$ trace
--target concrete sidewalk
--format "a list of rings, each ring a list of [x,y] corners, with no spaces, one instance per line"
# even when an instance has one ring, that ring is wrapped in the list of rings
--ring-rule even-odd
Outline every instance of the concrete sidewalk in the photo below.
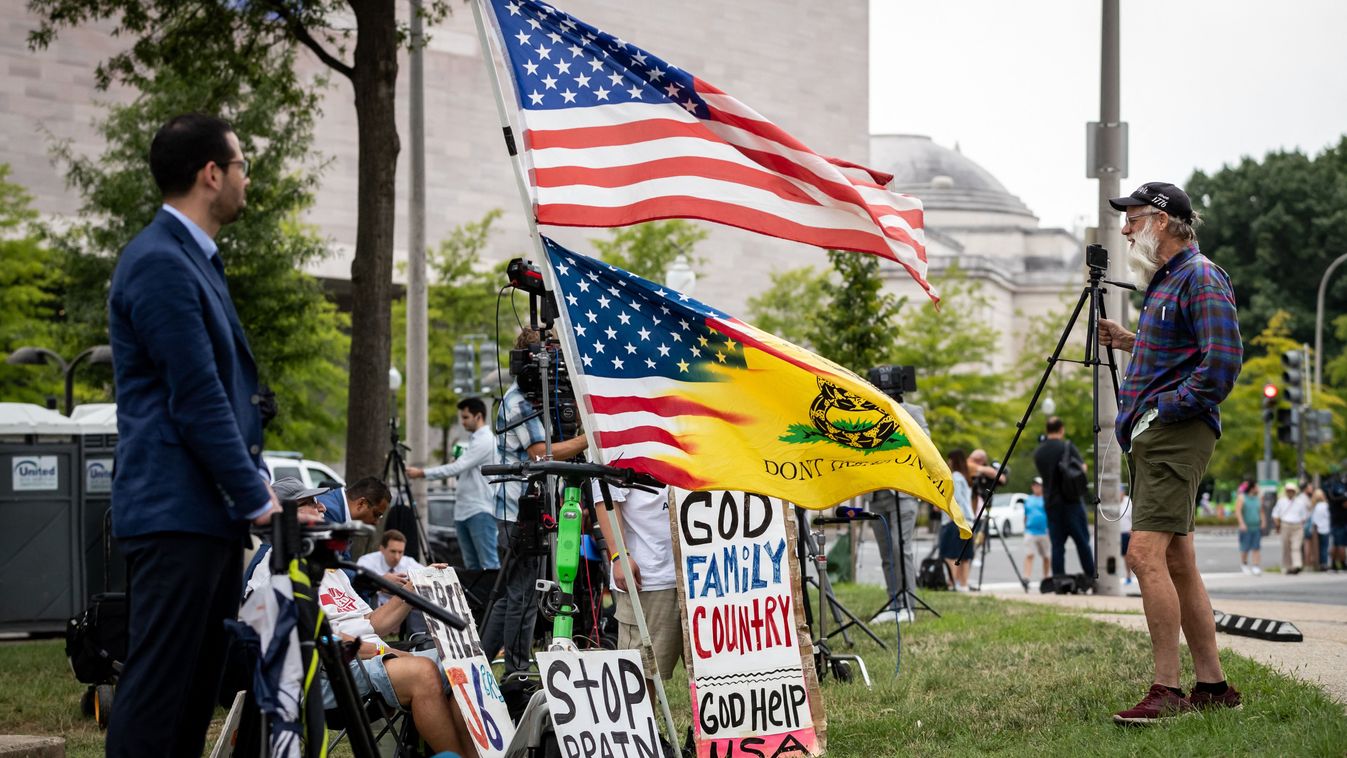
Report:
[[[1304,636],[1304,641],[1297,643],[1275,642],[1217,632],[1218,644],[1288,675],[1317,685],[1339,702],[1347,705],[1347,605],[1240,599],[1213,599],[1213,607],[1225,613],[1290,621],[1298,627]],[[1114,623],[1143,632],[1147,631],[1140,596],[1060,595],[1026,594],[1018,588],[997,587],[985,593],[1007,600],[1053,605],[1082,611],[1092,619]]]

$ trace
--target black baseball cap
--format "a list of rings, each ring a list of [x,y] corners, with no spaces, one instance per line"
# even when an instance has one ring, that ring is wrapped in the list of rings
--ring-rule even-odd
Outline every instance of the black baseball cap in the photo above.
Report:
[[[1191,223],[1193,216],[1190,198],[1183,189],[1173,184],[1164,182],[1151,182],[1143,184],[1128,196],[1110,199],[1109,203],[1116,210],[1125,212],[1128,207],[1151,206],[1187,223]]]

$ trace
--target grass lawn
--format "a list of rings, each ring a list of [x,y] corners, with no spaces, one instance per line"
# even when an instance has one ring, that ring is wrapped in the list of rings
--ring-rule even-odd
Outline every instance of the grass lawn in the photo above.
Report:
[[[1184,716],[1155,727],[1122,729],[1112,724],[1110,713],[1135,704],[1149,685],[1149,648],[1146,636],[1055,608],[1003,602],[975,596],[931,592],[924,597],[944,615],[937,620],[924,612],[916,625],[905,625],[901,675],[894,677],[894,656],[868,641],[855,649],[865,658],[875,687],[827,681],[823,689],[827,710],[829,755],[874,758],[897,755],[960,756],[993,751],[1012,755],[1256,755],[1335,756],[1347,755],[1347,721],[1343,707],[1313,688],[1231,653],[1222,657],[1228,675],[1245,696],[1243,711]],[[58,641],[0,643],[0,734],[65,734],[70,756],[101,756],[102,737],[93,723],[79,714],[78,703],[83,688],[73,680]],[[884,591],[876,587],[842,586],[838,594],[857,613],[880,606]],[[674,713],[684,730],[690,721],[686,687],[670,686]],[[895,630],[884,624],[880,636],[892,641]],[[1185,673],[1185,685],[1191,686],[1191,670]]]

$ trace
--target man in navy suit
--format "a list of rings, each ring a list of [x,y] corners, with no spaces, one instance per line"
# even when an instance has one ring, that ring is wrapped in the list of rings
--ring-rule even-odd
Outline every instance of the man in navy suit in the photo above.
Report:
[[[173,118],[157,131],[150,148],[150,169],[165,201],[154,220],[122,250],[110,287],[109,330],[113,350],[119,438],[112,494],[113,529],[128,564],[129,624],[128,656],[119,683],[106,746],[108,756],[200,756],[220,683],[225,643],[223,620],[236,616],[242,587],[242,550],[249,523],[266,524],[279,507],[264,475],[258,370],[228,290],[216,237],[223,226],[236,220],[245,207],[248,166],[230,124],[211,116],[190,114]]]

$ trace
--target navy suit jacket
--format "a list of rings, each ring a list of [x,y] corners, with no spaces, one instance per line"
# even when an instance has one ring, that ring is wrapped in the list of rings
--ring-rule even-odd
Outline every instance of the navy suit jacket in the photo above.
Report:
[[[154,219],[122,252],[112,279],[109,300],[109,333],[113,351],[119,437],[112,492],[113,532],[119,538],[166,532],[188,532],[228,538],[246,534],[246,516],[261,509],[269,499],[261,471],[262,424],[259,409],[257,368],[222,275],[210,263],[183,223],[162,208]]]

